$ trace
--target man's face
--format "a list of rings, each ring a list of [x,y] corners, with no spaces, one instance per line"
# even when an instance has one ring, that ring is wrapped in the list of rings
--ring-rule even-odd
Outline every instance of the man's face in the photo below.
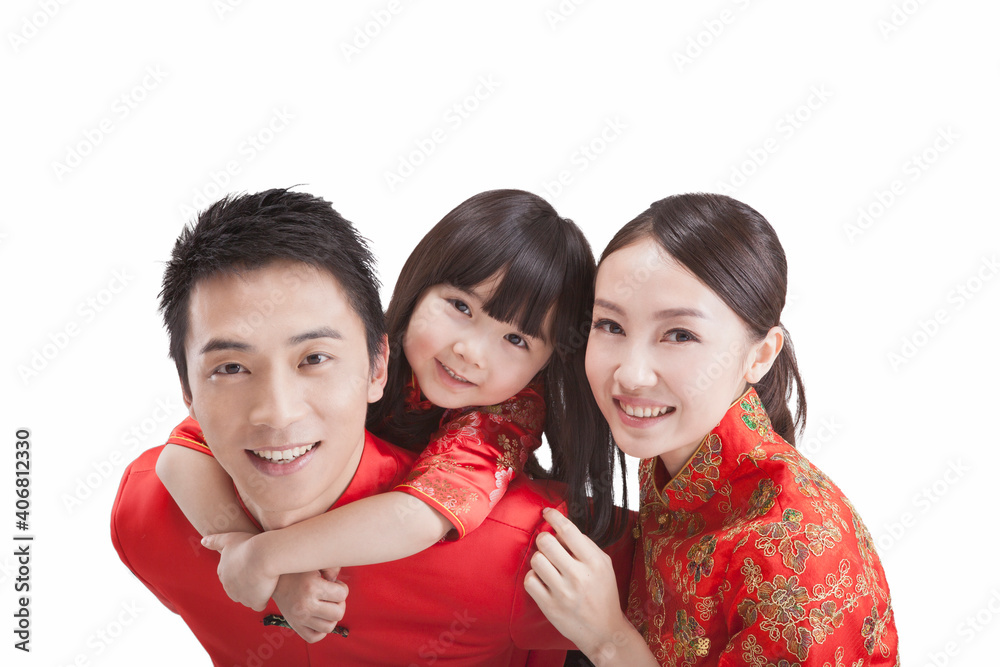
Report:
[[[385,381],[385,355],[370,369],[364,326],[336,279],[327,272],[302,263],[282,261],[241,275],[217,275],[199,282],[192,291],[186,349],[191,396],[186,398],[191,413],[199,422],[215,457],[235,482],[241,496],[266,529],[281,526],[324,512],[339,497],[353,476],[363,449],[367,403],[380,399]]]

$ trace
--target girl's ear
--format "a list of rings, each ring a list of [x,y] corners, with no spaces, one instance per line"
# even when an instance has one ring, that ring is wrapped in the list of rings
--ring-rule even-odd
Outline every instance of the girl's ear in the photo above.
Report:
[[[369,403],[374,403],[382,398],[383,392],[387,379],[389,348],[387,335],[383,335],[380,349],[371,362],[371,372],[368,385],[368,394],[367,398]]]
[[[781,326],[774,326],[769,330],[761,341],[750,347],[749,358],[750,364],[744,376],[745,381],[753,385],[759,382],[772,366],[781,350],[783,345],[784,333]]]

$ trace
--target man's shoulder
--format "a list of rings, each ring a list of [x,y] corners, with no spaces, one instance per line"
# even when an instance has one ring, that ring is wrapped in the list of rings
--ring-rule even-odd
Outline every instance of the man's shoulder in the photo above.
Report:
[[[551,480],[534,480],[521,475],[514,479],[503,496],[492,509],[482,527],[486,526],[486,521],[529,533],[537,532],[543,523],[541,512],[546,507],[556,508],[565,514],[565,484]]]

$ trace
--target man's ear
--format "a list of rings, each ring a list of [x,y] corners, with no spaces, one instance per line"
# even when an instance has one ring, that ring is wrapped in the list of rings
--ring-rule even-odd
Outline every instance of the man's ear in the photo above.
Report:
[[[368,394],[367,398],[369,403],[373,403],[382,398],[387,379],[389,348],[387,335],[383,335],[379,351],[376,354],[371,361],[371,372],[368,385]]]
[[[758,383],[771,368],[782,348],[784,335],[782,326],[775,326],[770,329],[762,340],[751,347],[749,360],[750,364],[744,376],[745,381],[752,384]]]
[[[193,405],[193,401],[191,396],[183,381],[181,381],[182,398],[185,405],[190,415],[193,419],[197,420],[194,409]]]

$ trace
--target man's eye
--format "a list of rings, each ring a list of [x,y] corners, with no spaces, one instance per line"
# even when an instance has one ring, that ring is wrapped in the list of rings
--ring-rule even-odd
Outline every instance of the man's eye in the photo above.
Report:
[[[625,333],[623,328],[618,324],[613,321],[605,319],[601,319],[594,322],[591,329],[600,330],[613,335],[622,335]]]
[[[322,363],[330,359],[328,355],[320,353],[317,353],[306,356],[301,365],[317,365]]]
[[[458,299],[449,299],[448,301],[452,304],[455,309],[462,313],[466,315],[471,315],[471,310],[467,304],[463,301]]]
[[[523,337],[517,334],[512,333],[504,336],[504,338],[517,347],[528,348],[527,341]]]
[[[239,364],[235,363],[228,363],[221,366],[214,371],[215,373],[223,375],[231,375],[238,374],[245,369]]]

